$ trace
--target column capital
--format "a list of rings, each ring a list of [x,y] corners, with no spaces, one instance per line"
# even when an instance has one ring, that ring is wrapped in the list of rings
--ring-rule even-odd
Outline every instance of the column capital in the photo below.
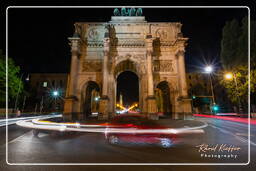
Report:
[[[179,56],[184,56],[185,55],[185,51],[183,50],[177,50],[175,55],[178,59]]]
[[[153,42],[152,35],[151,34],[147,34],[146,37],[145,44],[146,42],[146,48],[148,52],[149,50],[151,54],[153,50]]]
[[[80,38],[78,37],[71,37],[67,39],[71,42],[69,44],[71,48],[72,55],[78,55],[80,52]]]
[[[104,38],[103,42],[104,44],[104,56],[106,51],[107,54],[109,52],[110,44],[110,39],[108,38]]]

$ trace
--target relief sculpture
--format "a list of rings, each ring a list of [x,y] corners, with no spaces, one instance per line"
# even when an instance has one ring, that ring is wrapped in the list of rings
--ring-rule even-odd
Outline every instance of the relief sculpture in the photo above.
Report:
[[[92,60],[88,61],[89,60],[83,62],[82,71],[85,72],[101,72],[102,68],[102,62],[98,60]]]
[[[155,60],[154,63],[154,71],[157,72],[172,72],[174,71],[172,63],[172,60]]]

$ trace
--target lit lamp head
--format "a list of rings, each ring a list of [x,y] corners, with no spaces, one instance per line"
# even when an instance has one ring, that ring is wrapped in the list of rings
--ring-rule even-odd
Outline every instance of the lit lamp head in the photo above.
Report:
[[[204,69],[206,73],[212,73],[213,69],[213,67],[209,65],[204,68]]]
[[[233,74],[231,73],[227,73],[223,76],[225,76],[225,79],[230,80],[233,78]]]
[[[52,93],[54,97],[56,97],[60,94],[59,93],[58,91],[53,91],[53,93]]]

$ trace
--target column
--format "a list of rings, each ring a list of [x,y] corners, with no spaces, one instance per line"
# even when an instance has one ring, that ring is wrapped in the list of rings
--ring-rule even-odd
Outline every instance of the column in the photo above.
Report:
[[[109,101],[108,92],[108,81],[109,77],[108,68],[108,62],[109,54],[110,42],[109,37],[105,37],[104,40],[104,48],[103,65],[103,69],[102,74],[103,78],[102,92],[102,96],[100,100],[100,104],[99,111],[100,112],[99,119],[103,120],[108,119],[108,105]]]
[[[176,55],[177,56],[178,64],[179,79],[181,91],[180,90],[179,105],[180,109],[178,118],[189,119],[190,119],[192,115],[191,116],[192,111],[191,106],[191,100],[192,99],[188,98],[187,86],[186,77],[185,65],[184,54],[184,50],[179,50]]]
[[[146,48],[147,60],[147,66],[148,82],[148,96],[154,96],[153,80],[152,65],[152,53],[153,49],[152,44],[153,40],[152,42],[152,37],[151,35],[147,35],[146,44],[146,46],[147,50]]]
[[[153,48],[152,43],[153,43],[152,39],[152,35],[150,34],[148,34],[146,38],[146,45],[147,63],[147,67],[148,85],[148,89],[147,106],[147,112],[150,116],[148,117],[151,117],[151,114],[155,114],[157,111],[156,104],[156,100],[154,94],[154,85],[153,80],[152,63],[152,56]]]
[[[103,65],[103,83],[102,94],[103,96],[107,96],[108,94],[108,64],[109,48],[109,38],[105,38],[104,41],[104,50]]]
[[[78,69],[79,71],[79,53],[80,53],[79,49],[80,43],[80,39],[78,35],[76,34],[74,34],[74,36],[70,38],[69,39],[71,48],[71,52],[72,56],[71,59],[71,65],[69,79],[67,89],[67,97],[65,98],[64,111],[64,118],[65,120],[69,120],[72,119],[72,116],[77,115],[77,107],[75,106],[77,101],[76,92]]]
[[[177,56],[179,72],[180,79],[178,80],[180,80],[181,92],[181,96],[183,97],[187,97],[188,93],[187,92],[186,74],[185,67],[184,54],[184,50],[180,50],[176,55]]]
[[[71,60],[71,64],[70,77],[69,94],[67,95],[72,96],[76,96],[76,86],[77,80],[76,82],[79,66],[79,61],[78,57],[79,53],[79,42],[80,38],[74,37],[70,38],[69,39],[71,43],[71,53],[72,55]]]

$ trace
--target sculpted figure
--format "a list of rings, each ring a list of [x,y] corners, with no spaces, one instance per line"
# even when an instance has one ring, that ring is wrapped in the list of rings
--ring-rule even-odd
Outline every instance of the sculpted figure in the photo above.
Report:
[[[126,16],[127,15],[126,8],[124,6],[121,10],[121,14],[122,16]]]
[[[135,16],[136,14],[136,9],[135,8],[131,8],[129,12],[129,16]]]
[[[136,12],[136,16],[142,16],[142,8],[138,8]]]
[[[115,7],[113,14],[114,12],[114,16],[120,16],[120,11],[116,8]]]

